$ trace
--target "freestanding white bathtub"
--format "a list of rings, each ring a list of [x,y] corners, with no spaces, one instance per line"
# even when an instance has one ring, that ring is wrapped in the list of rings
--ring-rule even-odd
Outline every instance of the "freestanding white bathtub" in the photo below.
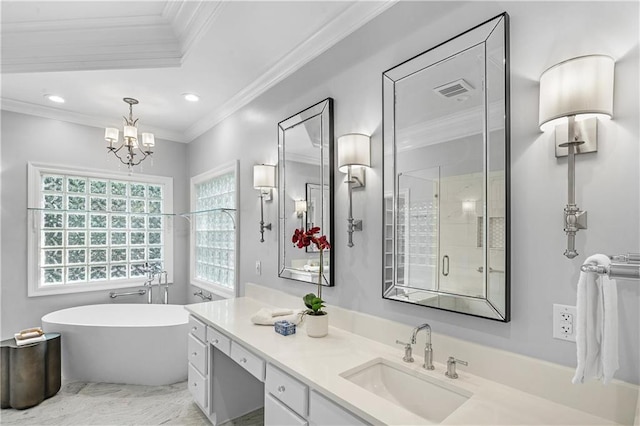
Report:
[[[187,380],[187,353],[188,313],[182,305],[144,304],[100,304],[75,307],[52,312],[42,317],[42,325],[45,332],[59,332],[62,336],[62,374],[65,379],[74,381],[117,383],[148,385],[165,385]]]

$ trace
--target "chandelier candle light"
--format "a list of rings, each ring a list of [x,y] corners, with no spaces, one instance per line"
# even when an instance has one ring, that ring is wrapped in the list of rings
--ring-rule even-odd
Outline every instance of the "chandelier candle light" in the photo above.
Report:
[[[107,150],[112,153],[131,171],[133,166],[140,164],[145,159],[153,154],[152,148],[155,144],[154,134],[150,133],[141,133],[141,145],[138,140],[138,132],[137,125],[138,119],[133,119],[132,107],[140,102],[133,98],[123,98],[123,101],[129,105],[129,117],[123,116],[125,123],[123,130],[123,141],[118,147],[119,141],[119,130],[116,128],[105,128],[105,139],[108,143]],[[124,149],[124,156],[119,152]],[[137,155],[141,155],[140,159],[136,159]]]

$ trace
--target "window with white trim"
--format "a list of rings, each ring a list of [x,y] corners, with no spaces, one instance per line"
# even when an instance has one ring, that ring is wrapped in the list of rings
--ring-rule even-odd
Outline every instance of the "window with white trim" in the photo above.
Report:
[[[192,284],[223,297],[233,297],[237,295],[237,209],[238,190],[237,185],[238,163],[234,162],[191,178],[191,259],[190,276]]]
[[[30,163],[28,188],[29,192],[29,296],[91,291],[135,286],[143,283],[148,268],[167,271],[170,280],[173,275],[172,199],[173,189],[172,178],[143,175],[128,175]]]

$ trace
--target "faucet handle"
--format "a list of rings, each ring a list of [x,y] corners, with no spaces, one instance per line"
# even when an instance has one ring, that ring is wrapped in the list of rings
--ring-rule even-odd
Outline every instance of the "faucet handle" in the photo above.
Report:
[[[406,343],[399,340],[396,340],[396,344],[400,344],[406,346],[404,347],[405,353],[403,359],[403,361],[408,362],[414,362],[414,358],[412,356],[412,348],[411,343]]]
[[[452,379],[457,379],[458,375],[456,371],[456,365],[457,363],[461,364],[465,366],[468,366],[468,362],[461,360],[458,359],[452,356],[449,356],[447,362],[447,370],[445,373],[446,376]]]

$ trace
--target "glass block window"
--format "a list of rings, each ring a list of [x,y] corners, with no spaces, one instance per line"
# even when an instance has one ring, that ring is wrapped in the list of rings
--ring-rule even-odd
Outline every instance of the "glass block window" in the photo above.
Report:
[[[226,297],[233,297],[236,293],[236,234],[235,211],[237,203],[237,163],[194,177],[191,181],[192,230],[191,253],[191,279],[193,284]]]
[[[29,242],[30,252],[29,267],[30,295],[65,293],[122,287],[141,284],[146,276],[146,266],[159,270],[166,270],[172,263],[172,239],[169,231],[171,218],[167,213],[171,209],[172,183],[170,178],[143,176],[119,176],[48,167],[29,164],[29,205],[32,234]]]

